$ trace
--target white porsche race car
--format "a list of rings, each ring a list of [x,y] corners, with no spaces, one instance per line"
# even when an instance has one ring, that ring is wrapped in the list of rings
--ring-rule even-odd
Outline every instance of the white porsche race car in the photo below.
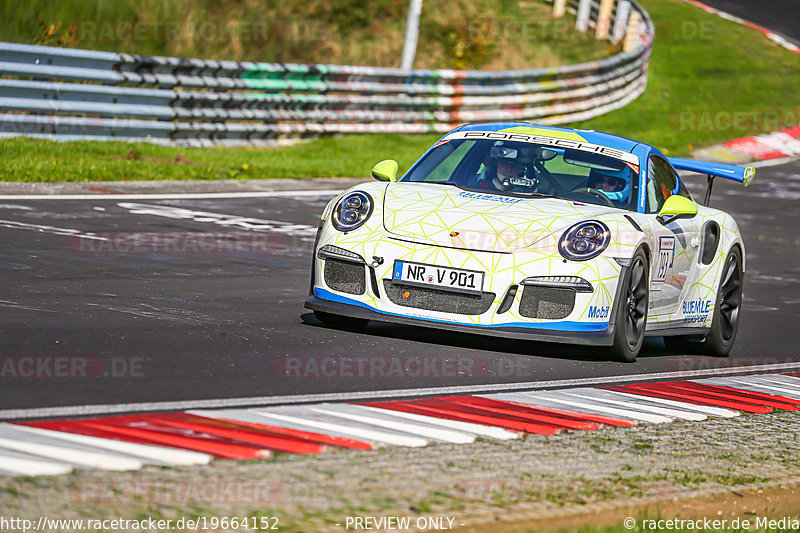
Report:
[[[373,167],[374,181],[355,186],[331,201],[324,210],[314,249],[310,295],[305,304],[324,323],[354,328],[376,320],[504,337],[605,346],[616,360],[634,361],[646,336],[664,336],[668,348],[726,356],[736,340],[741,304],[746,249],[733,217],[708,205],[714,177],[723,177],[749,185],[755,169],[665,157],[651,146],[609,134],[520,123],[488,123],[461,126],[442,137],[398,180],[396,161],[386,160]],[[675,169],[699,172],[708,176],[708,189],[702,206],[692,198]]]

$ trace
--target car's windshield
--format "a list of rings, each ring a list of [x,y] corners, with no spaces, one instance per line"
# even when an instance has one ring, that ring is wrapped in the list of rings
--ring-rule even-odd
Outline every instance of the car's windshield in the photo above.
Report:
[[[621,160],[587,151],[543,145],[526,142],[460,139],[443,141],[432,150],[403,178],[402,182],[447,183],[471,190],[515,196],[552,196],[578,202],[607,206],[636,211],[637,207],[638,177],[632,166]]]

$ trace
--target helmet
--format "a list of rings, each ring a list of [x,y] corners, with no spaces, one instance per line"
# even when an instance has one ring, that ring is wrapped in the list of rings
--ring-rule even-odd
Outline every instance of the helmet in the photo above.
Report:
[[[630,169],[626,167],[620,170],[602,170],[594,168],[589,172],[588,185],[611,200],[620,203],[628,202],[630,190]]]
[[[536,184],[533,180],[525,177],[526,167],[532,163],[535,155],[535,149],[531,146],[526,146],[519,143],[510,144],[503,141],[496,141],[490,149],[489,174],[495,187],[499,190],[503,190],[513,185],[526,185],[530,187]]]

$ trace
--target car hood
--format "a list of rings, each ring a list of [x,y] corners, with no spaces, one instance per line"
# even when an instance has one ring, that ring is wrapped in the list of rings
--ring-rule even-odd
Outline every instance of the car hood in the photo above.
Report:
[[[385,192],[383,213],[385,229],[396,238],[422,244],[444,246],[469,250],[511,253],[526,250],[549,238],[555,244],[555,240],[568,226],[588,218],[597,218],[619,210],[554,198],[523,198],[464,190],[454,186],[419,183],[400,183],[389,184]]]

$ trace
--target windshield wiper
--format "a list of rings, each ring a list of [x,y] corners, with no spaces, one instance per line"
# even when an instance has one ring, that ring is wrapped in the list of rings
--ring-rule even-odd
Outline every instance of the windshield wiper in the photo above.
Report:
[[[524,197],[528,198],[532,197],[539,198],[562,198],[557,196],[541,193],[530,191],[532,192],[520,191],[493,191],[489,194],[495,194],[516,197]]]
[[[513,191],[509,191],[510,194],[515,194],[522,195],[539,197],[544,198],[561,198],[554,195],[552,195],[541,193],[535,192]]]

